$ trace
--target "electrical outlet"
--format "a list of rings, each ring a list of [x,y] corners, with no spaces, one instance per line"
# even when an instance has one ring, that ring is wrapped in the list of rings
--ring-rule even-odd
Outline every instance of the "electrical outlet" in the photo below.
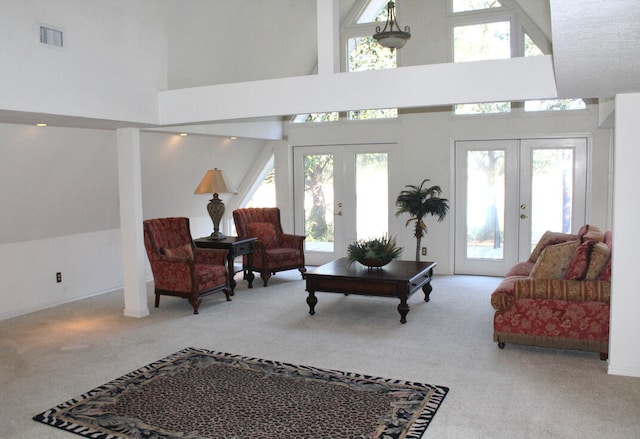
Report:
[[[427,247],[423,247],[422,246],[421,251],[422,256],[426,256],[427,254]]]
[[[57,283],[61,283],[62,281],[62,277],[61,272],[57,272],[56,275],[56,281]]]

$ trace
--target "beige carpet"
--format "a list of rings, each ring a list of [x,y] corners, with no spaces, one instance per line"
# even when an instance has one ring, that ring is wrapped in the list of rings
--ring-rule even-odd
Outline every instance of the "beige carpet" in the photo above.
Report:
[[[451,390],[424,438],[640,438],[640,380],[606,375],[606,363],[599,360],[597,354],[509,345],[502,351],[492,341],[492,310],[488,297],[500,279],[485,277],[435,276],[430,303],[424,303],[420,293],[411,297],[407,324],[400,324],[395,299],[319,293],[315,316],[309,316],[304,283],[294,271],[273,276],[267,289],[259,285],[249,290],[241,279],[232,302],[226,302],[223,293],[205,298],[196,317],[185,299],[162,297],[160,309],[152,309],[152,294],[149,298],[151,316],[140,319],[123,317],[122,293],[111,293],[24,316],[0,322],[0,438],[35,438],[70,439],[76,436],[32,421],[32,415],[188,346],[286,362],[404,380],[447,385]]]

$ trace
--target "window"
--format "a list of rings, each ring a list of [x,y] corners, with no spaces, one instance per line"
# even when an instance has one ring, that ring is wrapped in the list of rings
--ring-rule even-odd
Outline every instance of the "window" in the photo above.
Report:
[[[527,112],[554,111],[577,110],[586,109],[586,103],[581,99],[561,99],[557,100],[532,100],[524,102],[524,111]]]
[[[298,115],[293,119],[293,123],[312,123],[331,122],[339,120],[339,112],[329,112],[327,113],[314,113],[302,114]]]
[[[454,110],[455,115],[470,115],[481,114],[504,113],[509,113],[511,110],[511,102],[494,102],[492,103],[484,103],[462,104],[455,105]]]
[[[397,118],[398,112],[396,108],[391,109],[386,109],[360,110],[350,111],[348,114],[348,118],[351,120],[365,120],[369,119],[392,118]]]
[[[529,36],[529,35],[525,33],[524,36],[524,55],[525,57],[536,56],[541,56],[545,54],[540,49],[533,41]]]
[[[511,58],[510,33],[511,25],[509,21],[496,22],[484,23],[454,27],[453,31],[454,37],[454,62],[462,62],[495,59]]]
[[[495,0],[452,0],[452,7],[454,13],[478,10],[492,8],[498,8],[502,6],[499,1]]]
[[[396,51],[392,51],[382,46],[371,36],[364,36],[349,39],[347,44],[348,52],[348,62],[347,71],[352,72],[393,68],[397,68],[396,55]]]

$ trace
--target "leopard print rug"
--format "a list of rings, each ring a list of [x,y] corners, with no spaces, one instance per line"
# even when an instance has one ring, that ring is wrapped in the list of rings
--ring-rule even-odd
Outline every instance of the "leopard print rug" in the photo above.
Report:
[[[34,420],[87,437],[102,439],[120,438],[243,439],[253,438],[286,439],[344,439],[353,438],[416,439],[421,437],[447,394],[449,388],[276,362],[193,348],[187,348],[35,416]]]

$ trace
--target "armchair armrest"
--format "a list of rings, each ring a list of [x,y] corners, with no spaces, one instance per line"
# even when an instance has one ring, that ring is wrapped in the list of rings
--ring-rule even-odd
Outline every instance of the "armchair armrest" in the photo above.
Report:
[[[280,244],[282,247],[297,248],[302,248],[304,240],[306,239],[306,236],[300,235],[296,235],[283,233],[280,237]]]
[[[195,262],[201,264],[221,265],[225,265],[226,263],[228,251],[224,249],[214,249],[194,247],[193,249]]]
[[[557,300],[577,302],[596,302],[609,303],[610,299],[610,282],[598,280],[569,280],[520,278],[516,280],[514,284],[515,300],[522,299],[538,299]]]

